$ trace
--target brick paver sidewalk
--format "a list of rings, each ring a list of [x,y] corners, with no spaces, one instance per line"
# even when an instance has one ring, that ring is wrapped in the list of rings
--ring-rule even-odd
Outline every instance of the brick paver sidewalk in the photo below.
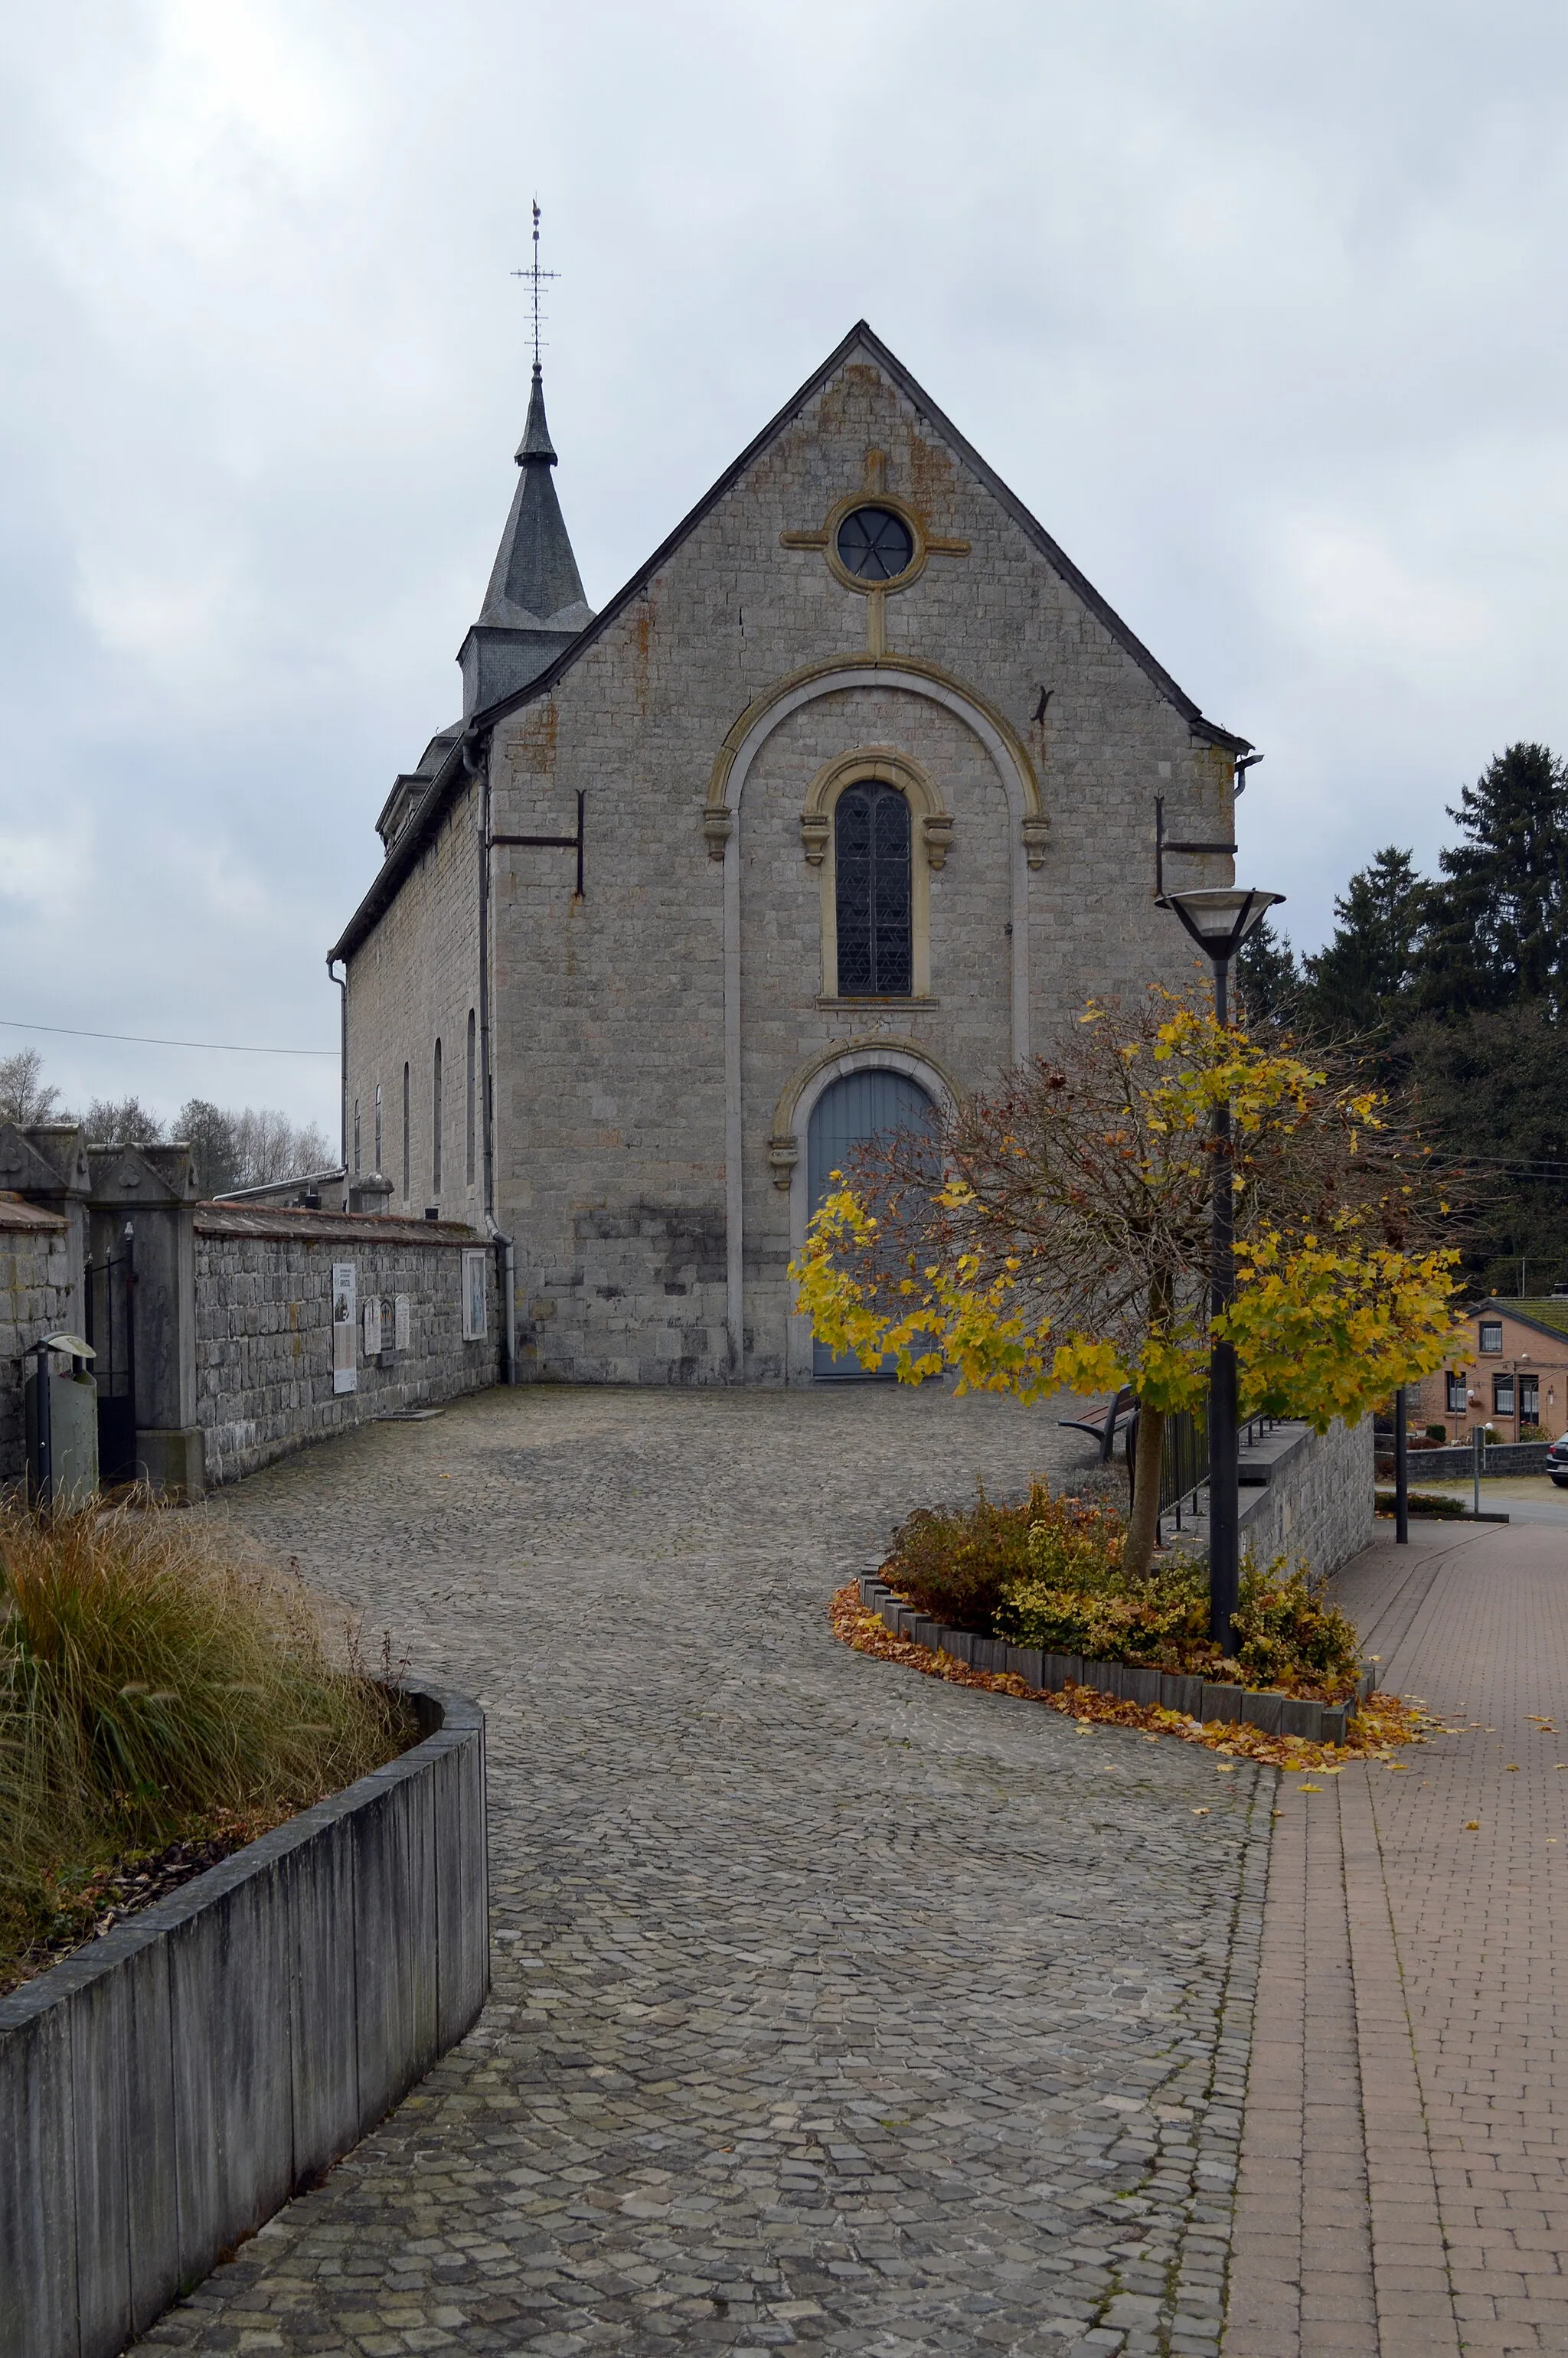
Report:
[[[1568,1703],[1568,1538],[1541,1527],[1416,1529],[1407,1551],[1384,1539],[1343,1576],[1340,1587],[1391,1690],[1420,1695],[1468,1729],[1398,1761],[1281,1782],[1243,2145],[1226,2358],[1411,2358],[1445,2352],[1568,2352],[1568,2106],[1559,2048],[1568,2038],[1568,1742],[1553,1714]]]
[[[485,1396],[426,1424],[373,1426],[270,1468],[216,1506],[365,1612],[373,1648],[385,1624],[417,1671],[478,1694],[489,1709],[496,1993],[475,2033],[318,2190],[297,2201],[153,2332],[159,2346],[303,2353],[697,2352],[1131,2353],[1217,2352],[1272,1775],[1122,1730],[1082,1735],[1059,1714],[915,1677],[838,1647],[827,1629],[827,1597],[916,1502],[1015,1491],[1031,1471],[1083,1461],[1087,1444],[1055,1430],[1055,1412],[925,1390],[786,1393],[538,1390]]]

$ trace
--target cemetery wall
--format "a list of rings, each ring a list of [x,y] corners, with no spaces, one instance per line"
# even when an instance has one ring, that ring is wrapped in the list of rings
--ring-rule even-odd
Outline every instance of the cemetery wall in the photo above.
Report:
[[[194,1213],[197,1411],[209,1487],[233,1480],[303,1444],[389,1412],[430,1406],[497,1382],[501,1350],[496,1254],[480,1232],[462,1223],[205,1204]]]
[[[81,1323],[79,1288],[73,1283],[67,1220],[59,1215],[10,1196],[0,1196],[0,1484],[19,1479],[24,1470],[23,1390],[26,1350],[49,1332],[70,1331]]]

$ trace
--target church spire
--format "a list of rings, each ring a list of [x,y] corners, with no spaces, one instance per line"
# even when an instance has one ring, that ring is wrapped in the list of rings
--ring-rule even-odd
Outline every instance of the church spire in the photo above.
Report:
[[[540,363],[535,361],[525,428],[515,457],[521,474],[480,614],[480,624],[527,629],[581,629],[591,617],[550,471],[558,464],[546,418]]]
[[[550,472],[558,463],[546,417],[540,354],[540,287],[557,274],[541,270],[538,260],[539,207],[534,204],[534,260],[531,269],[513,274],[532,282],[534,352],[530,397],[524,434],[515,454],[519,478],[479,617],[460,652],[467,714],[514,691],[536,676],[592,618]]]

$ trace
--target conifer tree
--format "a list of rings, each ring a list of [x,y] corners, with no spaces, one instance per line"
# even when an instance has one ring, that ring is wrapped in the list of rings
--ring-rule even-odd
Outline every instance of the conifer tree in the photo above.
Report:
[[[1462,843],[1439,854],[1444,881],[1432,891],[1421,963],[1421,1004],[1443,1019],[1539,1001],[1560,1017],[1566,982],[1564,929],[1568,923],[1568,767],[1542,743],[1520,741],[1507,747],[1448,812],[1464,831]]]
[[[1411,852],[1390,845],[1378,852],[1371,863],[1353,876],[1344,894],[1335,900],[1336,933],[1325,950],[1306,957],[1299,1013],[1305,1027],[1323,1038],[1386,1038],[1410,1009],[1414,965],[1430,889],[1415,872]]]

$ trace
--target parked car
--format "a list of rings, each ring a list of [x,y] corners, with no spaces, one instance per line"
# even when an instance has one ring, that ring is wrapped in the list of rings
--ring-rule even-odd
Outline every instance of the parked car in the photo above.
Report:
[[[1568,1487],[1568,1432],[1562,1436],[1548,1450],[1548,1467],[1552,1482],[1559,1487]]]

